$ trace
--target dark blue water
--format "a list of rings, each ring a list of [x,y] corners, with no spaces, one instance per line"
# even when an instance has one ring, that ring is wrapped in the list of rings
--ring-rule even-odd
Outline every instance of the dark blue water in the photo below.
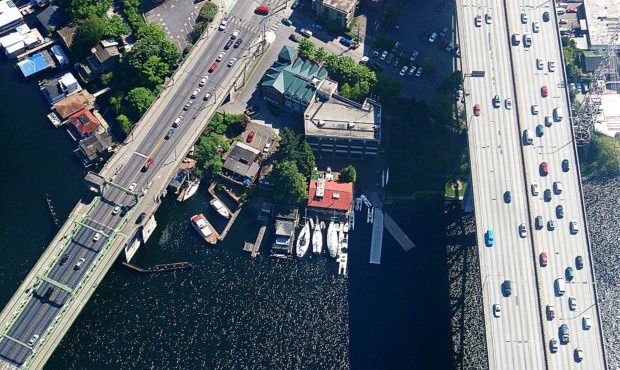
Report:
[[[186,204],[178,204],[170,196],[157,213],[158,227],[148,244],[139,251],[135,262],[143,266],[176,261],[192,261],[196,267],[191,271],[146,275],[136,273],[118,265],[113,267],[48,363],[49,369],[244,369],[348,368],[361,369],[451,369],[448,299],[441,203],[421,203],[395,209],[391,212],[418,246],[406,254],[386,232],[381,266],[368,265],[370,225],[359,222],[350,239],[349,278],[338,277],[336,262],[324,257],[311,257],[293,261],[272,260],[261,255],[253,261],[242,249],[243,241],[253,241],[257,229],[254,213],[245,209],[225,241],[209,249],[195,235],[187,222],[190,215],[208,210],[206,187]],[[55,233],[43,196],[48,192],[63,220],[83,193],[84,170],[73,157],[74,144],[65,132],[52,128],[45,116],[49,109],[34,81],[24,82],[8,61],[2,59],[0,67],[0,171],[3,180],[0,190],[0,246],[3,252],[0,262],[0,305],[6,303]]]

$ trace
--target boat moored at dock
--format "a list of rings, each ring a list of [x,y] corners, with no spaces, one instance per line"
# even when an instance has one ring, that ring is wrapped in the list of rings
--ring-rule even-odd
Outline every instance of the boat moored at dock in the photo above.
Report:
[[[334,258],[337,256],[338,240],[338,228],[335,223],[332,219],[329,224],[327,234],[327,245],[330,256]]]
[[[181,200],[183,202],[185,201],[194,195],[197,191],[199,187],[200,183],[200,178],[195,178],[197,179],[188,182],[187,188]]]
[[[321,254],[322,250],[323,238],[321,229],[320,224],[318,221],[315,224],[314,233],[313,231],[312,239],[313,253]]]
[[[209,223],[206,218],[203,214],[198,214],[191,217],[191,222],[193,226],[200,235],[207,243],[211,244],[215,244],[217,241],[217,235],[214,229]]]
[[[303,227],[299,235],[296,243],[297,253],[297,257],[303,257],[306,253],[308,249],[308,247],[310,243],[310,229],[309,224],[310,223],[306,222]]]
[[[230,212],[220,200],[214,198],[210,201],[210,205],[223,217],[226,218],[230,218]]]

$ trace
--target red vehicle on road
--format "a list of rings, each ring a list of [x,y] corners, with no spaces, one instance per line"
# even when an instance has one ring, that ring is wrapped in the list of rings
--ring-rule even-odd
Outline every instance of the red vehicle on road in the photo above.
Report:
[[[570,8],[568,8],[566,9],[566,13],[576,13],[578,12],[578,8],[574,7]]]
[[[255,8],[255,13],[261,15],[267,15],[269,14],[269,10],[268,6],[259,6]]]
[[[541,88],[541,93],[542,97],[547,97],[548,95],[548,87],[545,85],[544,84]]]
[[[142,172],[146,172],[150,167],[154,161],[153,158],[149,157],[144,164],[142,168]]]
[[[546,252],[541,252],[540,255],[540,263],[541,267],[546,267],[548,263],[548,257]]]
[[[213,62],[210,67],[208,71],[210,73],[211,73],[217,68],[218,64],[217,62]]]
[[[474,115],[476,116],[480,116],[481,112],[481,107],[479,103],[477,103],[476,105],[475,103],[474,110]]]
[[[255,133],[254,131],[250,131],[247,137],[246,142],[251,143],[253,141]]]
[[[547,162],[542,162],[540,166],[540,171],[543,177],[548,175],[548,166]]]

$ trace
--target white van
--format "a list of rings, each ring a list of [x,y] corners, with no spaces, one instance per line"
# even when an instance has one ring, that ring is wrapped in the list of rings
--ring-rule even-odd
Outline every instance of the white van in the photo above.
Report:
[[[562,121],[563,117],[563,112],[562,108],[558,107],[556,108],[554,108],[553,112],[554,120],[558,122]]]
[[[523,135],[523,141],[524,145],[531,145],[533,142],[533,138],[530,130],[529,129],[525,129]]]
[[[566,13],[566,8],[558,7],[557,9],[556,7],[556,11],[558,15],[562,15]]]
[[[558,296],[562,296],[565,292],[566,286],[565,287],[565,282],[563,278],[557,278],[555,282],[555,286],[556,292]]]

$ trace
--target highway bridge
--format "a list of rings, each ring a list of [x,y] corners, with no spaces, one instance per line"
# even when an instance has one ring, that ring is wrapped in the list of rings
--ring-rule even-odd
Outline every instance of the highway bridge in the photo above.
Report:
[[[230,21],[225,31],[218,31],[216,20],[178,69],[120,149],[106,164],[98,175],[91,174],[88,181],[96,192],[88,192],[73,210],[68,219],[0,315],[2,334],[0,338],[0,369],[35,369],[42,368],[125,246],[130,238],[157,209],[164,191],[179,164],[206,126],[209,120],[233,87],[250,74],[253,63],[262,53],[264,28],[271,18],[252,14],[254,3],[248,0],[239,0],[229,14],[219,13],[217,19],[226,18]],[[234,30],[240,30],[241,45],[228,49],[224,58],[213,71],[208,71]],[[187,110],[183,108],[205,75],[208,80]],[[172,136],[165,138],[173,122],[180,114],[184,117]],[[238,58],[234,64],[228,65],[230,58]],[[213,95],[208,99],[203,99],[208,91]],[[152,160],[150,166],[145,169],[145,163]]]
[[[607,369],[583,197],[576,148],[571,122],[571,111],[554,1],[516,0],[495,0],[484,2],[473,0],[456,0],[459,41],[462,51],[461,68],[463,76],[477,236],[489,365],[489,369]],[[561,340],[561,325],[566,325],[568,341]],[[565,285],[562,293],[556,284]]]

